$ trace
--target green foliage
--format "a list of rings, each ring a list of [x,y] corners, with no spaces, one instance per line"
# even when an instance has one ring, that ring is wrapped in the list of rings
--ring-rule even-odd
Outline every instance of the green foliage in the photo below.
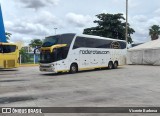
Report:
[[[98,24],[97,25],[96,27],[86,28],[83,33],[86,34],[91,35],[95,35],[105,37],[112,38],[116,39],[125,40],[125,32],[126,24],[124,20],[126,19],[122,16],[124,15],[119,13],[117,14],[109,14],[101,13],[103,14],[99,14],[95,16],[99,19],[94,21],[94,23]],[[133,42],[131,37],[131,33],[132,34],[135,32],[134,29],[130,28],[130,26],[128,23],[128,43],[132,43]]]
[[[39,47],[42,46],[42,40],[40,39],[35,39],[31,40],[31,41],[29,45],[30,46],[33,48]]]
[[[150,27],[152,28],[149,29],[149,35],[150,35],[152,40],[155,40],[159,38],[160,32],[160,26],[158,25],[154,25]]]
[[[21,57],[21,62],[24,63],[28,62],[30,58],[28,53],[27,52],[24,48],[22,48],[19,53],[20,53]]]
[[[5,32],[6,37],[7,41],[8,39],[9,41],[12,34],[7,32]]]

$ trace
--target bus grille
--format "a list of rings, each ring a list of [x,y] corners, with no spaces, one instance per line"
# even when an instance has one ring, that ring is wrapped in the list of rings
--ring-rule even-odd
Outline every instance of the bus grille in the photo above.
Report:
[[[4,63],[4,68],[14,68],[15,66],[15,60],[5,60]]]

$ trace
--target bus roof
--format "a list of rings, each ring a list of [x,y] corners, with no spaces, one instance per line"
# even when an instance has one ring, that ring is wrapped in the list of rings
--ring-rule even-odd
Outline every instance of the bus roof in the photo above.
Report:
[[[55,36],[67,34],[71,34],[77,36],[86,37],[90,38],[103,39],[107,40],[120,41],[127,42],[125,40],[121,40],[117,39],[109,38],[99,36],[91,35],[82,34],[70,33],[63,33],[65,34],[60,34],[52,35]],[[48,37],[52,37],[53,36],[48,36]]]
[[[0,45],[15,45],[18,46],[16,44],[12,43],[4,43],[0,42]]]
[[[91,38],[101,39],[110,40],[120,41],[127,42],[125,40],[121,40],[117,39],[109,38],[98,36],[92,35],[80,34],[76,34],[76,36],[79,36]]]

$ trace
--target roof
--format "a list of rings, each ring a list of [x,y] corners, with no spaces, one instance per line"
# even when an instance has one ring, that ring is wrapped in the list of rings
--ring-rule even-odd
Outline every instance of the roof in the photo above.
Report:
[[[4,43],[0,42],[0,45],[16,45],[18,44],[10,43]]]
[[[150,41],[143,44],[137,46],[129,49],[129,51],[137,50],[148,49],[160,49],[160,39],[155,40],[151,41]]]
[[[116,39],[112,38],[108,38],[94,35],[81,34],[77,34],[77,36],[79,36],[91,38],[102,39],[116,41],[120,41],[127,42],[124,40]]]
[[[78,36],[91,38],[102,39],[116,41],[120,41],[127,42],[125,40],[121,40],[117,39],[109,38],[99,36],[91,35],[83,34],[69,33],[63,33],[65,34],[60,34],[52,35],[54,36],[68,34],[70,34]],[[53,36],[48,36],[48,37],[52,37]]]

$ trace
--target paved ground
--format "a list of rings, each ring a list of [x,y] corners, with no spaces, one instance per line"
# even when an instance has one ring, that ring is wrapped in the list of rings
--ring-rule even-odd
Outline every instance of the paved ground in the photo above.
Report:
[[[67,107],[71,106],[82,107],[91,107],[89,106],[98,107],[118,107],[127,106],[131,107],[135,106],[160,106],[160,66],[146,66],[128,65],[130,66],[125,66],[115,70],[106,70],[108,69],[93,71],[88,71],[80,72],[76,74],[61,74],[45,73],[39,72],[38,67],[22,67],[17,70],[0,71],[0,107],[12,107],[10,106],[17,107],[25,106],[34,107],[41,107],[45,106],[48,107],[52,106]],[[96,115],[104,116],[108,116],[109,114],[76,114],[82,116],[98,116]],[[110,114],[111,116],[129,116],[126,114]],[[64,116],[68,115],[68,114],[56,114],[56,116],[62,115]],[[75,116],[75,114],[70,114],[69,116]],[[139,114],[133,114],[133,116],[137,116]],[[146,116],[151,116],[154,114],[149,114]],[[52,116],[53,114],[49,115]]]

